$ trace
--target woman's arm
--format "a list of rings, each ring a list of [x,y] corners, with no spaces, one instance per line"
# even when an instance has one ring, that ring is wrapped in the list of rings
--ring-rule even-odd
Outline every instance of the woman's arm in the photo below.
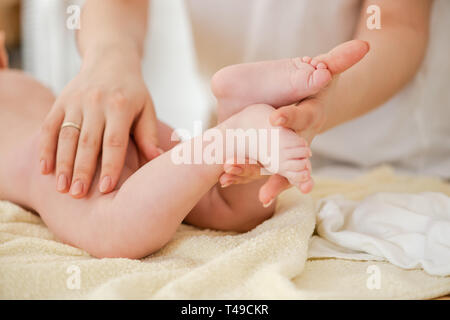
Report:
[[[292,104],[279,108],[273,112],[270,118],[272,125],[281,125],[296,131],[311,143],[315,136],[336,126],[358,117],[379,106],[398,92],[411,80],[418,70],[426,52],[428,38],[430,15],[433,0],[365,0],[362,7],[359,23],[354,37],[368,42],[371,48],[369,53],[357,64],[332,81],[331,85],[317,95],[296,103],[295,92],[290,96],[285,97],[286,104]],[[289,186],[289,182],[285,178],[274,175],[261,187],[274,197]],[[378,5],[381,10],[381,29],[369,30],[366,22],[369,15],[365,12],[370,5]],[[327,63],[328,67],[333,74],[340,73],[344,70],[332,52],[316,58]]]
[[[54,104],[43,125],[39,160],[42,174],[48,174],[56,170],[56,189],[62,193],[70,192],[74,198],[81,198],[88,194],[96,168],[100,152],[102,153],[101,178],[98,187],[102,193],[107,193],[115,189],[123,167],[130,134],[132,134],[141,153],[149,160],[158,155],[157,144],[157,123],[152,100],[143,79],[141,69],[141,59],[147,23],[148,0],[88,0],[83,8],[81,26],[78,36],[80,52],[84,60],[79,73],[64,89]],[[71,127],[60,128],[63,122],[73,122],[80,126],[81,130]]]
[[[271,120],[273,125],[281,115],[288,120],[284,125],[304,134],[308,140],[312,140],[315,135],[362,115],[379,106],[390,98],[409,82],[416,73],[422,61],[426,51],[428,36],[430,15],[432,0],[366,0],[362,8],[359,24],[354,38],[365,40],[370,44],[371,50],[362,61],[342,74],[325,90],[317,96],[306,100],[301,103],[280,108],[272,115]],[[368,30],[366,23],[369,16],[366,12],[369,5],[378,5],[381,10],[381,29]]]
[[[100,52],[107,52],[108,50],[123,49],[127,48],[129,56],[137,56],[141,57],[143,50],[143,45],[146,33],[148,9],[149,2],[144,0],[133,1],[121,0],[111,0],[107,1],[99,0],[87,0],[83,8],[81,20],[81,27],[78,33],[78,43],[80,52],[84,59],[90,55],[96,56]]]
[[[366,0],[362,10],[359,25],[354,38],[369,41],[371,49],[363,61],[341,75],[335,86],[333,86],[330,95],[325,106],[326,110],[326,121],[320,131],[325,131],[337,125],[362,115],[379,106],[398,92],[411,80],[418,70],[426,52],[428,37],[430,15],[432,0]],[[368,30],[366,23],[367,17],[366,10],[368,6],[373,4],[381,7],[381,29]]]

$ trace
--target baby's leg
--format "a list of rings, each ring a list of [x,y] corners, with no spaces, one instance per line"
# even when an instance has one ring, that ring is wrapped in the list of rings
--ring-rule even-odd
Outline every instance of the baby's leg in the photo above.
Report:
[[[134,248],[133,256],[141,256],[157,250],[170,240],[179,225],[183,220],[198,226],[226,230],[247,231],[272,215],[274,207],[264,208],[258,200],[258,187],[246,186],[247,196],[244,200],[241,195],[220,194],[217,184],[218,178],[223,171],[223,161],[231,154],[236,152],[234,144],[230,144],[226,138],[228,130],[243,129],[273,130],[279,133],[279,139],[268,134],[268,146],[278,146],[270,149],[267,157],[279,160],[279,166],[269,169],[288,178],[295,186],[305,177],[301,174],[307,164],[303,160],[309,153],[306,142],[290,130],[272,127],[269,122],[269,116],[274,109],[266,105],[255,105],[247,108],[216,127],[208,130],[202,135],[178,145],[141,168],[126,180],[119,190],[104,200],[102,205],[96,207],[97,214],[110,222],[103,226],[108,232],[114,231],[115,236],[109,238],[117,242],[115,248],[122,254],[130,254],[129,248]],[[212,135],[223,142],[216,144],[217,149],[223,146],[219,162],[206,165],[204,155],[215,140],[208,140]],[[189,149],[200,153],[201,163],[196,164],[176,163],[179,155]],[[250,156],[250,148],[245,148],[245,156]],[[256,160],[263,161],[259,153]],[[196,159],[194,155],[187,160]],[[98,226],[102,223],[91,223]],[[103,239],[99,234],[96,238]]]
[[[248,105],[261,103],[268,104],[276,108],[294,103],[317,93],[330,82],[331,78],[348,69],[361,60],[369,50],[368,44],[360,40],[352,40],[336,47],[329,52],[312,59],[308,57],[265,61],[228,66],[220,70],[212,77],[212,90],[218,100],[218,108],[219,120],[220,122]]]
[[[212,89],[214,94],[218,100],[218,118],[219,122],[224,120],[233,114],[252,104],[269,104],[275,106],[281,106],[293,99],[298,101],[309,96],[316,94],[331,81],[332,75],[325,64],[316,60],[306,57],[300,58],[287,59],[272,61],[266,61],[228,66],[222,69],[215,74],[212,80]]]
[[[222,197],[217,191],[216,183],[223,170],[223,164],[176,164],[174,160],[179,151],[190,143],[197,146],[203,142],[202,152],[209,146],[203,138],[209,131],[203,135],[181,144],[146,164],[134,173],[128,172],[123,173],[129,176],[117,191],[107,195],[100,195],[96,189],[85,199],[76,200],[54,191],[54,177],[41,175],[36,162],[26,160],[37,156],[38,151],[34,140],[30,140],[12,159],[7,166],[16,166],[18,162],[13,159],[21,159],[20,164],[1,181],[8,183],[12,178],[22,181],[23,189],[19,191],[24,197],[18,202],[37,211],[51,230],[63,241],[84,249],[94,256],[139,258],[156,251],[170,240],[180,223],[187,217],[187,221],[200,226],[220,228],[239,231],[247,230],[270,216],[274,208],[263,208],[257,200],[257,190],[248,190],[254,194],[242,201],[242,197]],[[212,130],[217,130],[225,138],[227,129],[248,128],[270,129],[268,118],[273,109],[268,106],[252,106],[231,118]],[[283,132],[280,144],[280,167],[286,176],[292,170],[291,178],[295,179],[295,171],[301,166],[300,162],[287,168],[286,154],[292,151],[296,159],[305,156],[307,149],[301,150],[302,141],[294,133],[284,129],[276,128]],[[224,143],[223,155],[230,154],[234,151],[234,147]]]
[[[325,64],[309,57],[298,58],[244,64],[226,67],[214,75],[212,82],[212,87],[218,101],[218,120],[223,121],[250,104],[265,103],[269,102],[281,106],[288,96],[300,100],[316,93],[327,85],[333,77]],[[254,172],[259,170],[258,165],[229,164],[224,166],[226,173],[220,177],[220,183],[227,187],[233,185],[228,192],[238,195],[245,194],[241,190],[244,184],[248,188],[261,188],[267,179],[262,179]],[[309,173],[311,166],[309,159],[304,159],[305,167],[302,173],[302,183],[297,185],[304,192],[309,192],[313,183]],[[273,201],[271,190],[260,189],[259,199],[265,206],[269,206]]]
[[[169,240],[181,221],[192,212],[191,223],[196,223],[200,226],[240,231],[248,230],[272,214],[274,208],[264,208],[257,202],[257,189],[248,190],[248,198],[243,203],[234,201],[232,197],[223,197],[215,186],[218,176],[223,172],[222,164],[210,165],[203,164],[195,165],[182,164],[177,165],[172,161],[171,152],[167,152],[138,170],[141,164],[135,145],[131,142],[127,154],[126,162],[119,184],[119,190],[109,195],[101,195],[97,188],[93,188],[85,199],[75,199],[55,191],[55,175],[41,175],[38,161],[32,161],[38,157],[39,125],[50,107],[54,99],[47,89],[20,72],[8,71],[0,71],[0,78],[0,112],[0,128],[4,129],[0,139],[0,199],[12,201],[39,213],[52,232],[64,242],[84,249],[93,255],[101,257],[124,257],[135,258],[144,256],[158,249]],[[161,123],[158,129],[161,146],[166,151],[173,147],[174,143],[170,141],[171,129]],[[227,123],[236,127],[237,123],[230,120]],[[25,88],[28,94],[21,94]]]
[[[274,208],[272,201],[262,207],[261,201],[260,188],[267,179],[260,179],[247,184],[233,185],[224,189],[218,184],[212,189],[208,197],[204,197],[187,217],[186,221],[198,226],[218,229],[242,231],[246,231],[254,227],[272,215]],[[276,109],[267,105],[252,105],[223,122],[219,127],[225,127],[238,128],[246,130],[261,130],[267,132],[268,139],[262,143],[267,146],[268,155],[272,160],[271,164],[264,167],[273,174],[277,173],[287,178],[292,185],[299,186],[310,178],[308,171],[308,159],[310,151],[305,140],[292,131],[283,128],[271,126],[269,120],[270,114]],[[271,132],[279,133],[279,137],[270,137]],[[272,149],[273,143],[279,143],[278,147]],[[261,163],[264,160],[257,156],[257,160]],[[273,166],[276,159],[278,159],[278,165]],[[258,152],[262,152],[260,144]]]
[[[316,93],[327,84],[331,77],[343,72],[362,59],[368,51],[369,47],[366,42],[359,40],[354,40],[342,44],[327,53],[312,59],[308,57],[242,64],[226,67],[215,74],[212,81],[212,88],[218,100],[218,110],[219,120],[225,119],[249,104],[264,103],[271,105],[277,108],[298,101]],[[220,183],[227,186],[239,183],[246,183],[259,178],[255,172],[259,171],[257,166],[231,164],[223,166],[227,172],[220,177]],[[270,178],[270,182],[261,187],[260,200],[264,203],[270,203],[277,194],[287,187],[286,180],[277,175]],[[314,182],[310,178],[299,187],[305,193],[311,191]],[[281,119],[279,113],[275,119]],[[272,113],[273,120],[276,113]]]

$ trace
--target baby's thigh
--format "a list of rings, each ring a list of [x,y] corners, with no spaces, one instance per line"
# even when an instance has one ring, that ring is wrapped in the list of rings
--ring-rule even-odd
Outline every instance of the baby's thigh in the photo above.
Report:
[[[47,195],[44,201],[41,201],[36,209],[50,230],[61,240],[66,243],[88,250],[103,240],[101,239],[113,229],[118,228],[116,218],[111,216],[115,210],[111,207],[116,192],[105,195],[99,192],[98,187],[100,166],[98,165],[91,189],[86,197],[81,199],[74,199],[68,194],[64,194],[58,193],[55,189],[55,178],[53,175],[45,176],[38,174],[36,178],[40,187]],[[121,185],[144,163],[139,163],[139,153],[134,142],[130,139],[125,164],[118,185],[116,189],[120,189]],[[159,146],[166,151],[173,147],[178,141],[171,141],[171,137],[173,130],[167,125],[159,121],[158,124]],[[125,226],[127,221],[123,221],[121,226]],[[134,205],[130,202],[130,208]]]

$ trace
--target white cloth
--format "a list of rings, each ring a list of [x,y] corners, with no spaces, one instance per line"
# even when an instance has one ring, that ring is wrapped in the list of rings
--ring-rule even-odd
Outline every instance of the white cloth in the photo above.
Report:
[[[420,70],[410,84],[384,105],[365,115],[331,130],[316,138],[313,145],[313,165],[316,169],[321,158],[365,168],[387,163],[407,171],[450,178],[450,91],[447,87],[450,72],[448,31],[450,27],[450,0],[435,0],[433,6],[430,39],[427,55]],[[206,82],[221,67],[231,64],[261,60],[275,59],[305,55],[313,56],[329,50],[336,45],[352,38],[361,11],[362,1],[358,0],[245,0],[208,0],[188,0],[187,4],[190,13],[199,69]],[[383,11],[381,11],[381,23],[383,28]],[[390,71],[386,69],[386,77],[390,77]]]
[[[428,273],[434,275],[450,275],[450,198],[442,193],[430,192],[416,194],[390,193],[378,193],[368,197],[360,202],[348,200],[341,196],[333,196],[319,201],[317,217],[317,232],[319,236],[315,236],[311,239],[308,257],[312,258],[335,257],[356,260],[386,260],[395,265],[407,269],[422,268]]]

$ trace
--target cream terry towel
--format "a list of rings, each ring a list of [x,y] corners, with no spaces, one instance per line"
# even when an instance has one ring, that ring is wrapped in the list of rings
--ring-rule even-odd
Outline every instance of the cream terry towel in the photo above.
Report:
[[[450,194],[450,186],[436,180],[413,178],[397,177],[388,169],[380,169],[353,181],[319,180],[312,196],[303,196],[296,189],[291,189],[282,194],[277,205],[275,216],[248,233],[240,234],[197,229],[193,227],[182,225],[171,242],[160,251],[142,260],[114,259],[96,259],[79,249],[58,242],[38,217],[8,202],[0,202],[0,298],[6,299],[21,298],[41,299],[56,298],[109,298],[196,299],[200,298],[299,299],[336,298],[340,299],[363,298],[430,298],[450,294],[450,277],[431,276],[420,270],[403,270],[386,262],[366,261],[352,261],[336,259],[307,259],[308,242],[313,232],[315,223],[315,201],[335,193],[343,194],[351,199],[361,199],[371,193],[382,190],[386,191],[407,192],[435,191]],[[373,270],[377,271],[379,287],[369,286]]]

